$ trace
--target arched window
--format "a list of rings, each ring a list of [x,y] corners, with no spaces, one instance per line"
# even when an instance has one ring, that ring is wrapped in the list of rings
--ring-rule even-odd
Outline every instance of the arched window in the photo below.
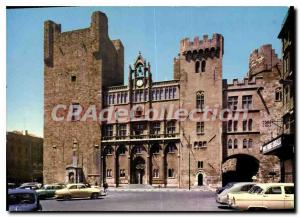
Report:
[[[204,59],[201,63],[201,72],[205,72],[206,62]]]
[[[153,177],[155,178],[159,178],[159,169],[154,169],[153,172]]]
[[[105,154],[107,155],[111,155],[113,151],[113,148],[111,146],[107,146],[105,149]]]
[[[248,122],[248,131],[252,131],[252,121],[253,123],[252,119],[249,119]]]
[[[248,147],[247,140],[248,139],[244,139],[243,142],[243,148],[247,148]]]
[[[237,149],[238,147],[238,140],[236,139],[234,139],[234,149]]]
[[[251,139],[249,139],[248,144],[248,148],[252,148],[253,140]]]
[[[172,144],[171,143],[168,147],[168,153],[174,153],[175,151],[175,146]]]
[[[196,108],[198,109],[202,109],[200,110],[204,109],[204,91],[198,91],[196,94]]]
[[[174,178],[174,169],[170,168],[169,170],[168,168],[168,177],[172,178],[173,176]]]
[[[199,73],[200,63],[199,61],[196,61],[195,66],[195,73]]]
[[[230,139],[229,138],[228,142],[227,146],[228,144],[228,149],[232,149],[232,140]]]
[[[282,101],[282,91],[280,87],[279,87],[275,89],[275,101]]]
[[[143,112],[141,107],[137,107],[135,111],[135,117],[137,117],[137,118],[142,116],[142,114]]]
[[[118,151],[120,155],[125,154],[126,150],[124,146],[120,146],[122,147],[119,147]]]

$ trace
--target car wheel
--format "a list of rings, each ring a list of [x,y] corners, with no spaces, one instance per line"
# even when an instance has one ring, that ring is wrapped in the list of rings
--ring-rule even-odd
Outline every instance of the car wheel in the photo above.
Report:
[[[69,195],[64,195],[63,200],[70,200],[71,198],[71,196]]]
[[[97,193],[92,193],[91,195],[91,199],[97,199],[99,196],[99,194]]]

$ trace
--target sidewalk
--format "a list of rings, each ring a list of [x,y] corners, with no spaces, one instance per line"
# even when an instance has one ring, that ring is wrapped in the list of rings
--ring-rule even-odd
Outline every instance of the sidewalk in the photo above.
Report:
[[[109,186],[108,191],[125,192],[185,192],[189,191],[198,192],[215,192],[216,190],[217,189],[208,186],[204,186],[202,187],[194,187],[189,190],[188,188],[130,188],[120,187],[116,188],[114,187],[110,187]]]

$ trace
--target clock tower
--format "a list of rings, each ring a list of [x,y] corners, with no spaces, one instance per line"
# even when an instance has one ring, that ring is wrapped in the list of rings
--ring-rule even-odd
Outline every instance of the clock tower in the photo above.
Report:
[[[139,54],[134,64],[134,68],[133,69],[130,65],[129,68],[129,85],[130,85],[132,89],[147,89],[151,86],[152,78],[150,68],[150,63],[146,64],[146,61],[141,54],[141,52],[139,52]]]

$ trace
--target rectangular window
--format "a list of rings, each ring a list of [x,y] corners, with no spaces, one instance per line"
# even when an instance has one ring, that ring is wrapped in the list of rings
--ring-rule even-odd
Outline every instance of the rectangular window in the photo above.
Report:
[[[168,95],[169,97],[168,92],[168,88],[165,88],[165,99],[168,99]]]
[[[203,169],[203,161],[198,161],[198,169]]]
[[[160,91],[159,98],[159,100],[165,99],[163,97],[163,89],[162,88],[158,91]]]
[[[108,125],[104,126],[104,136],[111,137],[113,136],[113,125]]]
[[[196,130],[197,134],[203,134],[204,132],[204,122],[197,122],[196,125]]]
[[[247,96],[243,96],[242,99],[242,108],[245,109],[252,109],[252,96],[250,95],[245,95]]]
[[[202,110],[204,109],[204,93],[203,91],[199,91],[198,93],[197,91],[196,100],[196,108]]]
[[[176,87],[173,87],[173,99],[177,98],[176,97]]]
[[[238,131],[238,121],[234,121],[234,130],[235,132]]]
[[[228,132],[231,132],[232,130],[232,120],[229,120],[227,126],[228,124],[227,128]]]
[[[150,133],[150,134],[155,135],[159,135],[160,133],[160,122],[154,122],[151,124]]]
[[[238,101],[238,96],[231,96],[229,97],[228,98],[228,109],[235,110],[237,109]]]
[[[175,134],[176,129],[175,122],[174,121],[171,121],[167,122],[167,130],[166,128],[167,134]]]
[[[243,131],[247,131],[247,120],[243,120]]]
[[[174,169],[168,169],[168,176],[169,178],[173,178],[174,176]]]
[[[122,137],[126,136],[126,132],[127,132],[126,128],[126,124],[119,124],[117,127],[117,136],[121,136]]]

